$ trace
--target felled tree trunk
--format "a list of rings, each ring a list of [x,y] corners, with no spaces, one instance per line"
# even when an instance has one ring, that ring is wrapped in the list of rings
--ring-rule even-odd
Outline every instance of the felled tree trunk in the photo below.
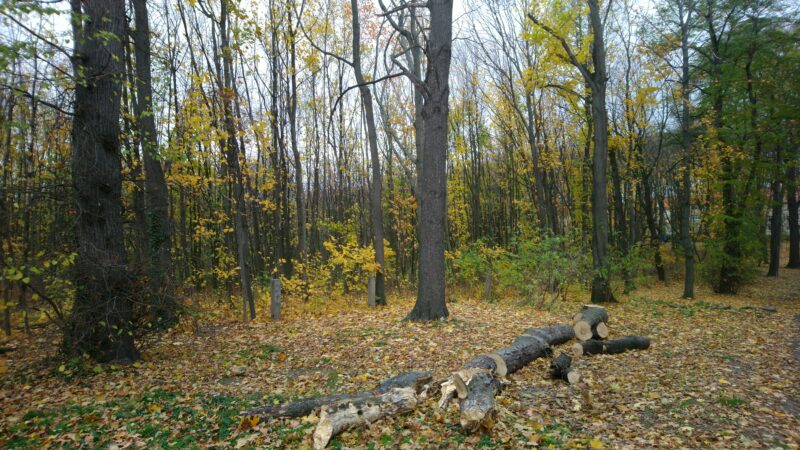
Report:
[[[548,327],[528,329],[509,346],[490,354],[477,356],[466,364],[463,369],[453,374],[441,386],[442,397],[439,403],[440,408],[445,409],[452,398],[456,396],[460,399],[461,425],[466,431],[474,431],[482,427],[488,427],[495,412],[495,397],[502,389],[502,378],[519,370],[534,360],[552,354],[551,345],[557,345],[574,338],[574,330],[566,324]]]
[[[366,426],[375,421],[385,417],[411,412],[417,405],[417,393],[414,388],[404,387],[402,388],[393,388],[383,394],[376,396],[369,395],[359,398],[342,401],[322,409],[321,415],[313,436],[315,449],[321,450],[325,448],[332,437],[342,432],[362,426]]]
[[[576,343],[572,346],[572,353],[576,356],[599,354],[615,354],[622,353],[628,350],[639,349],[643,350],[649,348],[650,344],[650,339],[643,336],[632,335],[617,339],[604,341],[594,340],[589,340],[584,342]]]
[[[605,339],[609,334],[608,328],[606,324],[609,319],[607,311],[602,307],[594,305],[585,305],[583,310],[574,316],[573,329],[577,338],[583,341],[591,339]]]
[[[242,411],[239,415],[250,416],[258,416],[263,419],[288,418],[303,417],[312,413],[323,406],[337,404],[343,402],[357,402],[361,400],[380,396],[396,389],[410,388],[416,393],[427,383],[432,380],[432,371],[408,372],[383,381],[371,390],[358,392],[354,394],[343,393],[324,396],[305,398],[275,406],[266,406]]]
[[[580,378],[580,374],[571,368],[572,358],[565,352],[561,352],[560,355],[551,362],[550,369],[551,376],[556,379],[560,379],[566,381],[571,384],[577,383]]]

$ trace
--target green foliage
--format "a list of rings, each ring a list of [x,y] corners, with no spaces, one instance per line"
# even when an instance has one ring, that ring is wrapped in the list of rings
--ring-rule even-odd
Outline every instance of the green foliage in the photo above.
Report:
[[[587,255],[586,249],[576,244],[577,240],[559,236],[550,235],[540,238],[514,242],[511,251],[498,247],[490,247],[481,241],[474,242],[464,252],[455,252],[451,260],[451,279],[473,287],[484,282],[485,275],[490,274],[496,282],[499,291],[520,295],[525,303],[544,306],[549,296],[551,304],[560,297],[564,298],[570,286],[585,283],[591,271],[591,262]]]
[[[714,235],[704,244],[705,254],[700,265],[700,273],[703,279],[711,285],[715,292],[726,293],[735,293],[743,285],[752,281],[758,275],[758,267],[764,244],[760,238],[762,234],[753,220],[739,220],[728,217],[719,217],[716,225],[722,229],[720,233]],[[736,221],[738,226],[726,229],[724,221]]]

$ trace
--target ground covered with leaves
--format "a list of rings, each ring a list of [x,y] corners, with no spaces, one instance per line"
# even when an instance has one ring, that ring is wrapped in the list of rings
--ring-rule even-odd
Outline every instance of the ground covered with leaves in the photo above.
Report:
[[[261,321],[246,325],[235,322],[236,312],[206,301],[189,321],[144,345],[143,360],[130,366],[98,365],[84,359],[58,359],[56,330],[39,329],[30,337],[15,335],[6,345],[17,349],[0,356],[0,448],[97,447],[174,447],[309,448],[315,421],[312,417],[263,423],[238,417],[240,409],[304,396],[367,389],[381,380],[407,370],[434,370],[436,378],[442,378],[474,356],[507,345],[526,328],[568,322],[585,301],[579,294],[544,311],[509,298],[491,304],[462,292],[450,295],[451,321],[423,324],[402,321],[412,305],[412,296],[392,296],[390,307],[369,310],[359,295],[342,302],[289,304],[280,323]],[[424,402],[413,414],[376,423],[369,429],[345,433],[332,441],[332,448],[476,448],[485,447],[668,448],[689,447],[740,448],[797,448],[800,443],[800,271],[783,271],[779,279],[762,279],[736,297],[720,296],[700,287],[696,300],[680,300],[681,284],[642,288],[609,306],[611,337],[633,334],[649,335],[654,343],[649,350],[580,358],[573,363],[583,376],[576,386],[547,379],[547,361],[541,360],[510,376],[512,383],[498,399],[498,414],[492,430],[467,435],[460,429],[456,407],[439,414],[433,401]],[[739,309],[748,306],[777,307],[777,312]]]

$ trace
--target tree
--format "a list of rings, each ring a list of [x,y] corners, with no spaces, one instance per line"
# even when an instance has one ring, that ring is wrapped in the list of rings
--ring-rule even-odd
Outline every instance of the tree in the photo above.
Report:
[[[152,90],[150,32],[147,4],[147,0],[132,0],[135,17],[134,41],[137,100],[135,113],[139,130],[145,174],[145,189],[148,229],[149,251],[150,255],[149,268],[150,285],[154,299],[154,314],[160,325],[169,327],[177,320],[177,307],[171,288],[171,235],[169,227],[168,206],[168,191],[163,169],[158,157],[157,133],[153,108]]]
[[[593,140],[592,172],[592,249],[594,274],[592,282],[591,297],[592,304],[615,301],[610,284],[609,230],[607,188],[608,130],[606,102],[607,75],[606,66],[606,54],[604,38],[604,26],[601,16],[600,6],[597,0],[586,0],[589,7],[589,21],[592,34],[591,59],[591,66],[579,60],[572,47],[560,33],[531,14],[527,14],[529,18],[538,26],[559,42],[564,51],[567,61],[577,68],[591,92],[591,109]]]
[[[356,81],[358,85],[366,121],[371,168],[372,182],[370,188],[370,211],[373,233],[373,244],[375,255],[375,259],[380,268],[375,275],[375,301],[377,305],[386,305],[384,273],[385,266],[383,220],[383,214],[381,202],[382,196],[382,179],[380,161],[378,149],[378,139],[374,113],[372,93],[362,72],[361,53],[361,27],[357,0],[351,0],[353,37],[352,44],[352,66],[354,70]]]
[[[422,166],[418,176],[419,214],[419,260],[417,298],[414,307],[407,317],[410,320],[424,321],[441,319],[449,316],[445,299],[445,241],[447,205],[447,185],[446,166],[448,147],[449,81],[452,46],[452,0],[429,0],[428,5],[430,12],[430,32],[426,46],[427,64],[424,82],[417,79],[414,83],[422,83],[424,103],[422,110],[423,123],[423,152],[419,156]]]
[[[78,212],[77,223],[76,290],[74,303],[64,339],[64,349],[70,354],[87,353],[100,361],[136,359],[139,354],[134,344],[133,331],[133,283],[127,271],[123,232],[121,186],[120,117],[121,84],[124,76],[123,49],[125,25],[124,0],[71,0],[74,46],[73,62],[75,75],[78,81],[75,90],[75,108],[72,131],[72,170],[75,206]]]

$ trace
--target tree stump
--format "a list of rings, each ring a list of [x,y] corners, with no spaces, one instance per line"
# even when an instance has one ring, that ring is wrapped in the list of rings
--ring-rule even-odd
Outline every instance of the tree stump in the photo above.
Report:
[[[368,307],[372,308],[376,306],[376,280],[375,276],[368,276]]]
[[[274,321],[280,320],[281,316],[281,286],[280,279],[276,278],[271,278],[270,303],[270,309],[271,319]]]

